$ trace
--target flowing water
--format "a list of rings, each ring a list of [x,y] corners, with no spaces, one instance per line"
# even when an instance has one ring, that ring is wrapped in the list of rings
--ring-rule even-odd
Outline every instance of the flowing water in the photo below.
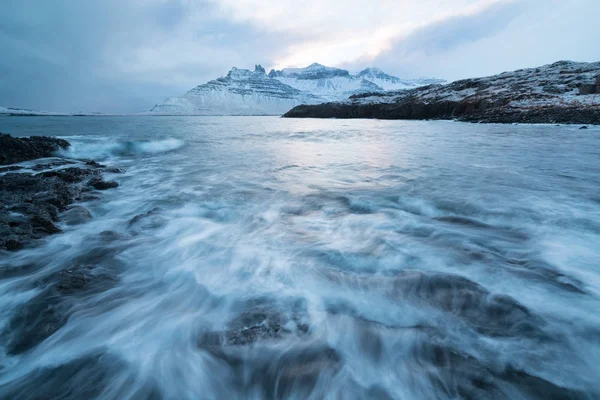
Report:
[[[127,170],[122,174],[106,174],[121,185],[81,204],[94,216],[88,222],[72,225],[60,222],[63,233],[49,237],[33,248],[0,255],[0,399],[178,399],[293,398],[297,399],[600,398],[600,128],[461,124],[450,122],[295,120],[266,117],[127,117],[45,118],[0,118],[0,130],[19,136],[46,134],[63,137],[73,144],[63,157],[92,159]]]

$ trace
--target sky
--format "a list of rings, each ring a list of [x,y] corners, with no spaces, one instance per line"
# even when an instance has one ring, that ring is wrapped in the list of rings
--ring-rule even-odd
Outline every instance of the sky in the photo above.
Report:
[[[401,78],[434,77],[450,80],[489,75],[511,70],[542,65],[565,59],[577,61],[600,61],[600,22],[600,0],[218,0],[2,0],[0,19],[0,106],[50,111],[125,113],[143,112],[167,97],[181,95],[194,86],[225,75],[231,67],[248,68],[260,63],[266,68],[303,67],[315,62],[356,72],[372,65]]]

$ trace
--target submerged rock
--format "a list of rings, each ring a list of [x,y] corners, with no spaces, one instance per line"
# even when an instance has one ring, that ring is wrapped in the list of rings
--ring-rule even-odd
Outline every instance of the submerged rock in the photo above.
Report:
[[[413,361],[415,370],[424,371],[424,376],[432,383],[440,398],[464,398],[468,399],[487,398],[499,399],[530,398],[536,398],[557,400],[562,399],[584,399],[593,398],[583,391],[575,388],[563,387],[508,364],[504,366],[496,365],[488,365],[483,361],[462,351],[433,342],[425,341],[413,349]]]
[[[20,307],[12,317],[1,335],[6,343],[6,350],[10,355],[20,354],[30,350],[51,336],[67,323],[72,306],[72,298],[79,296],[87,296],[107,290],[117,282],[116,274],[112,271],[102,268],[98,265],[82,264],[61,271],[39,283],[45,287],[36,297]]]
[[[299,299],[281,303],[261,298],[249,300],[242,305],[243,310],[227,324],[227,329],[222,332],[209,332],[200,336],[199,347],[215,350],[224,346],[240,346],[251,345],[259,342],[283,339],[287,336],[305,336],[309,332],[307,311],[304,302]]]
[[[62,214],[61,219],[68,225],[78,225],[86,222],[92,219],[92,216],[89,210],[82,206],[76,205],[69,207],[69,209]]]
[[[481,285],[459,275],[418,271],[403,271],[392,277],[388,277],[354,274],[346,272],[329,270],[325,272],[325,277],[333,282],[360,290],[381,292],[394,301],[410,302],[428,306],[453,315],[458,318],[478,332],[491,336],[535,336],[539,338],[545,337],[540,329],[544,324],[542,318],[533,314],[524,306],[510,296],[491,293]]]

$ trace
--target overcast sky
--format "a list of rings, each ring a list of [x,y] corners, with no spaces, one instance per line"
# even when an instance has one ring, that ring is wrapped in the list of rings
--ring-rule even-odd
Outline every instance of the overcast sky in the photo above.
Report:
[[[437,77],[449,80],[493,74],[508,70],[545,64],[562,59],[581,61],[600,61],[600,0],[220,0],[2,0],[0,19],[0,106],[56,111],[138,112],[147,110],[165,97],[180,95],[196,85],[226,74],[231,67],[250,68],[260,62],[266,69],[308,65],[313,62],[346,68],[355,72],[367,66],[376,66],[398,77]]]

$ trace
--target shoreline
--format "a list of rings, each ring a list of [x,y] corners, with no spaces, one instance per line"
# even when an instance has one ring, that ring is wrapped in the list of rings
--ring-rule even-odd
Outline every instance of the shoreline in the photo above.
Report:
[[[92,218],[88,210],[78,203],[97,197],[96,192],[119,187],[115,180],[104,180],[104,173],[119,173],[124,172],[117,168],[112,168],[88,159],[72,159],[55,155],[58,151],[67,149],[71,146],[68,141],[54,137],[38,136],[27,138],[14,137],[7,134],[0,134],[0,251],[14,251],[35,246],[39,240],[62,231],[55,223],[63,220],[68,224],[82,223]]]

